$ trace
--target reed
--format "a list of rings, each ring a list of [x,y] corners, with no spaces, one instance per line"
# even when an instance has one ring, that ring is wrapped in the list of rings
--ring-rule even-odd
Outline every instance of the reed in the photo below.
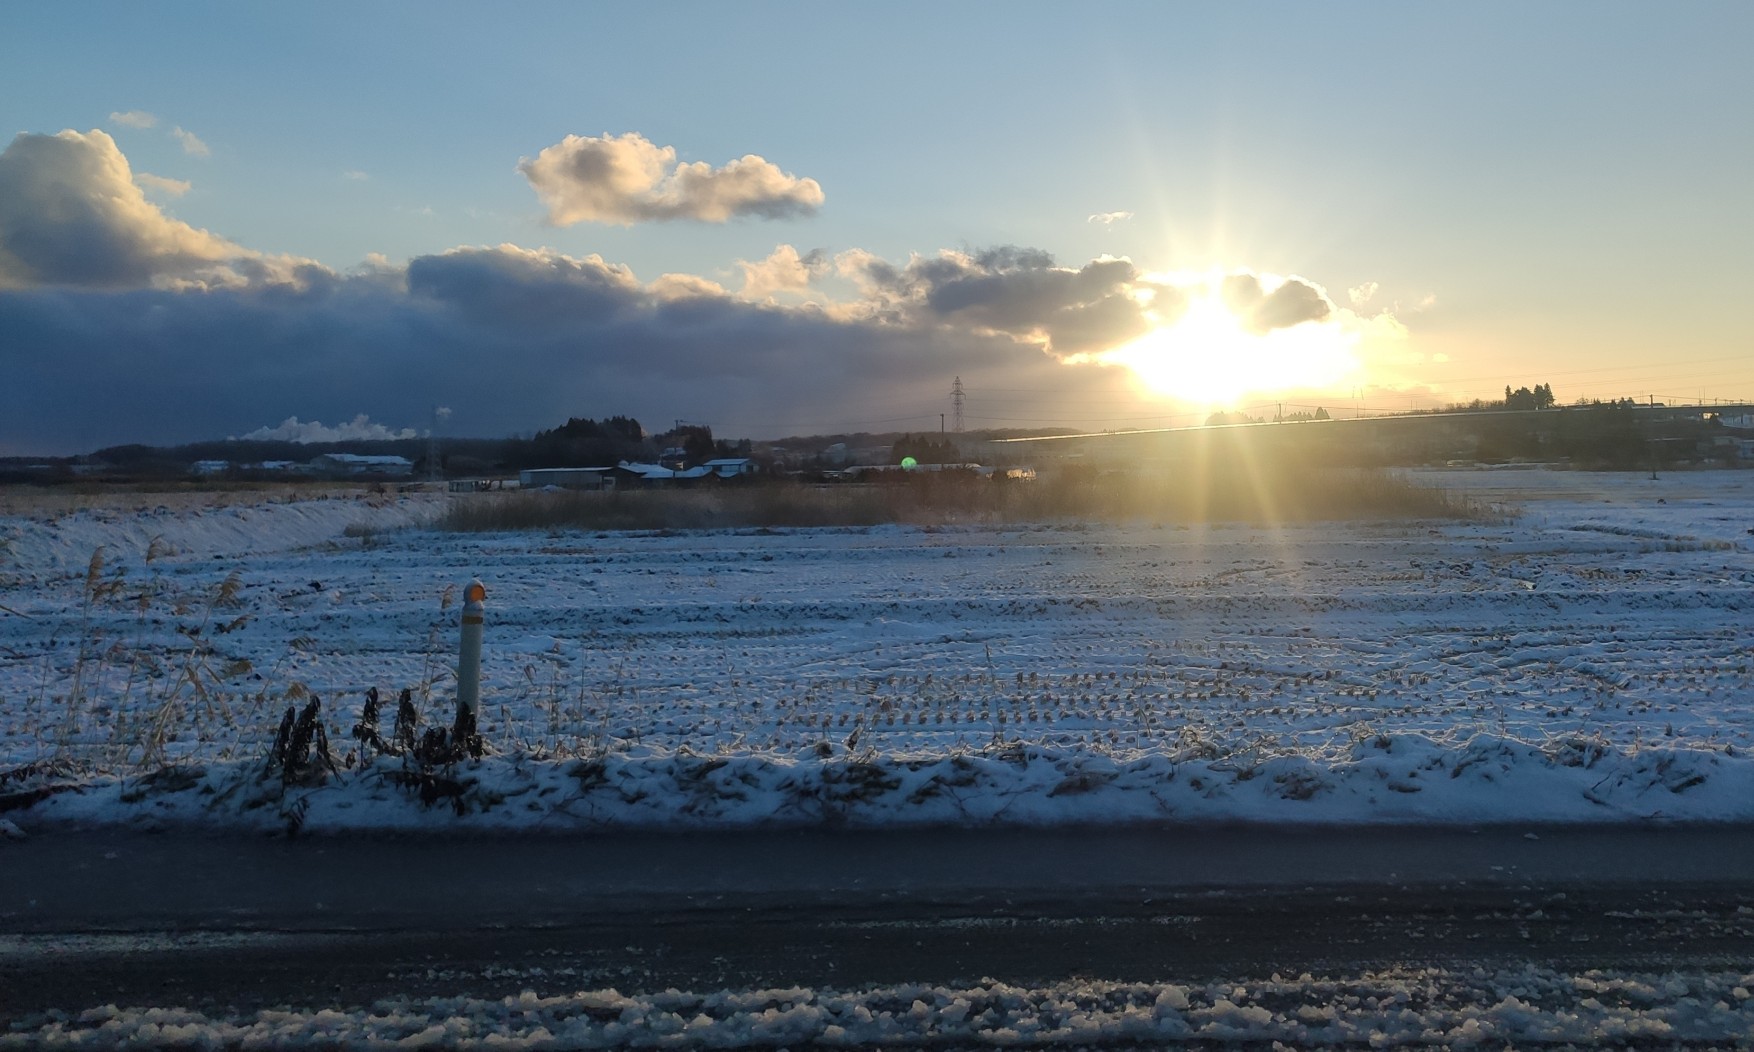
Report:
[[[1143,521],[1193,523],[1228,521],[1274,523],[1371,519],[1480,519],[1494,516],[1484,506],[1381,470],[1262,470],[1250,472],[1208,472],[1174,477],[1067,471],[1033,482],[991,480],[963,473],[909,475],[893,483],[811,485],[781,482],[746,485],[709,485],[686,489],[595,492],[538,492],[472,495],[452,502],[437,524],[443,529],[465,532],[567,529],[630,530],[873,526],[883,524],[933,525]]]

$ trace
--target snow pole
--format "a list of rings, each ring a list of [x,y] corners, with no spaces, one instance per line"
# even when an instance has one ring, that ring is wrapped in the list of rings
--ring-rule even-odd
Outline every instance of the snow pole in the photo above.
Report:
[[[457,742],[475,754],[479,755],[478,736],[481,663],[486,591],[482,582],[475,578],[465,589],[462,609],[457,694],[458,705],[457,724],[458,736],[474,740]]]

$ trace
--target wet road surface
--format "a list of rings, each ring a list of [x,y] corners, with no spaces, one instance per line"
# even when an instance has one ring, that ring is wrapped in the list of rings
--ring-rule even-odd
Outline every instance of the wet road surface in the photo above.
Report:
[[[271,1005],[360,1005],[393,995],[486,997],[614,986],[623,991],[800,985],[848,989],[875,983],[1054,982],[1075,976],[1130,981],[1353,971],[1394,965],[1489,966],[1526,962],[1576,969],[1748,968],[1754,960],[1754,828],[1293,829],[1250,827],[1041,830],[786,831],[573,837],[358,837],[291,840],[104,832],[52,832],[0,845],[0,1016],[104,1004],[174,1004],[241,1011]]]

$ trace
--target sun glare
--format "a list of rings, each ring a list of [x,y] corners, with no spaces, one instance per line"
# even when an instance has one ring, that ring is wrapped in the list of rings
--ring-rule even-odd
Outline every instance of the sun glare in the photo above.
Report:
[[[1356,337],[1334,319],[1256,333],[1237,319],[1215,289],[1193,299],[1178,318],[1100,357],[1103,362],[1129,367],[1138,385],[1153,394],[1203,405],[1234,405],[1249,395],[1265,396],[1288,391],[1317,389],[1338,385],[1357,370]]]

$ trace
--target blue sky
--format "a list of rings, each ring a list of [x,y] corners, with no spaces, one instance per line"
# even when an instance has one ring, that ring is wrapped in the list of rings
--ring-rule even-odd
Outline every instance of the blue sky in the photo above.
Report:
[[[123,441],[176,441],[246,433],[293,417],[423,427],[433,404],[451,405],[457,434],[528,432],[576,414],[699,419],[732,436],[936,425],[953,376],[964,376],[970,426],[1147,426],[1188,422],[1223,404],[1438,405],[1548,381],[1560,397],[1754,397],[1754,352],[1740,308],[1750,275],[1754,7],[1744,4],[1049,4],[725,5],[229,4],[13,4],[0,9],[0,131],[81,140],[14,142],[1,162],[0,358],[22,366],[0,396],[0,452],[57,452]],[[702,194],[723,196],[725,166],[753,154],[769,196],[708,201],[668,182],[606,214],[585,161],[634,156],[631,137],[705,171]],[[61,222],[109,195],[118,156],[144,202]],[[211,239],[172,258],[163,246],[183,229]],[[1109,256],[1132,267],[1085,269]],[[134,253],[122,268],[95,257]]]

